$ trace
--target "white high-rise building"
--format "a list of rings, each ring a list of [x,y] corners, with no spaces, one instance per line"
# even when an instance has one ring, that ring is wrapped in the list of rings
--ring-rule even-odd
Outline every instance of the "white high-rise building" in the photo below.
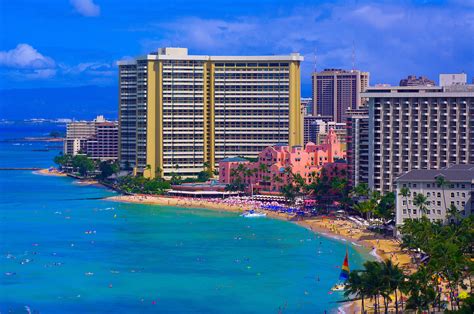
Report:
[[[445,87],[412,86],[406,87],[369,87],[362,97],[368,98],[369,118],[369,155],[368,166],[369,172],[368,181],[369,187],[382,192],[394,191],[394,180],[402,174],[414,169],[441,169],[453,164],[474,164],[474,85],[453,85]]]

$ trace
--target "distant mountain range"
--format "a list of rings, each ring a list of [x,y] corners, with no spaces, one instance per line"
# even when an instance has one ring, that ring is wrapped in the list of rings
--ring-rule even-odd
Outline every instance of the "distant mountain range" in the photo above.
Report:
[[[82,87],[45,88],[19,89],[10,89],[0,90],[0,119],[15,120],[19,120],[35,118],[55,119],[60,118],[91,119],[98,115],[103,115],[109,119],[116,119],[118,115],[118,92],[117,87],[82,86]]]

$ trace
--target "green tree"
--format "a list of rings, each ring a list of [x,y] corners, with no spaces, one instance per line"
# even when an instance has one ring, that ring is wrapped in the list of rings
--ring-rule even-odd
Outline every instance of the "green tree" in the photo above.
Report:
[[[282,187],[281,192],[285,198],[289,203],[294,203],[297,194],[295,186],[294,187],[293,183],[287,183]]]
[[[365,272],[355,270],[355,271],[350,272],[348,280],[346,282],[346,288],[344,292],[345,297],[353,296],[356,299],[361,299],[361,314],[365,313],[365,307],[366,289],[367,291],[366,284],[366,279],[364,278]]]
[[[459,221],[461,217],[461,216],[457,207],[453,204],[452,203],[448,209],[447,207],[447,217],[449,221],[453,223]]]
[[[372,214],[376,211],[377,207],[377,204],[375,200],[371,199],[364,201],[358,203],[354,205],[354,209],[359,212],[362,216],[364,216],[368,219],[370,218],[371,214]]]
[[[100,177],[103,179],[107,178],[113,174],[117,173],[119,171],[119,167],[117,163],[113,163],[105,161],[101,161],[99,165],[99,171],[101,172]]]
[[[411,211],[408,206],[408,197],[409,197],[411,193],[409,188],[407,187],[401,187],[399,195],[401,196],[405,199],[405,203],[407,212],[408,212],[409,218],[411,218]]]
[[[72,156],[68,154],[65,154],[65,155],[61,152],[60,154],[54,157],[54,162],[62,169],[63,169],[71,165],[72,161]]]
[[[381,274],[384,285],[387,295],[394,293],[395,299],[395,304],[396,314],[399,310],[398,297],[398,292],[403,283],[405,277],[402,270],[397,266],[399,265],[394,265],[390,259],[388,259],[381,263]],[[388,310],[388,302],[386,302],[386,313]]]
[[[94,163],[91,159],[84,155],[77,155],[72,158],[72,167],[78,171],[81,176],[87,176],[89,172],[93,171],[95,169],[94,164]]]
[[[172,172],[171,175],[170,180],[170,184],[173,185],[180,185],[183,181],[181,176],[174,172]]]
[[[358,197],[361,198],[366,198],[369,196],[370,192],[370,191],[369,187],[367,183],[359,183],[354,187],[352,192]]]
[[[407,300],[406,307],[408,309],[416,310],[418,311],[429,310],[430,306],[435,302],[436,298],[436,292],[432,280],[432,275],[423,265],[414,273],[408,277],[407,290],[409,296]]]
[[[442,191],[443,198],[443,202],[445,210],[447,210],[447,206],[445,192],[445,188],[449,186],[450,184],[448,180],[442,175],[438,175],[436,178],[436,183],[438,187],[441,187]]]
[[[388,192],[381,197],[380,201],[377,206],[376,212],[377,216],[378,216],[386,220],[390,219],[394,216],[395,206],[395,194],[392,192]]]
[[[209,180],[210,178],[209,172],[207,171],[202,171],[198,173],[197,180],[199,182],[205,182]]]
[[[418,193],[414,196],[413,200],[413,204],[419,208],[419,212],[423,215],[425,215],[427,211],[427,205],[429,205],[429,202],[426,196],[422,193]]]

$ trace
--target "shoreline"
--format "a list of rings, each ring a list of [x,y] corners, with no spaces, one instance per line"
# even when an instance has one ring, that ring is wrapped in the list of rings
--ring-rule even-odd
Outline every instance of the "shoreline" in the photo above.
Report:
[[[65,177],[68,175],[65,173],[61,172],[56,169],[51,170],[48,168],[44,168],[46,169],[42,169],[34,171],[33,170],[33,174],[39,175],[50,176]]]
[[[343,242],[348,242],[358,251],[362,248],[366,252],[360,252],[372,256],[378,261],[382,261],[390,258],[394,264],[398,264],[403,269],[409,270],[412,269],[411,258],[408,254],[402,251],[398,242],[391,238],[386,238],[383,236],[367,230],[356,225],[352,222],[348,220],[339,220],[321,217],[311,218],[294,219],[295,217],[287,214],[274,212],[266,210],[262,210],[270,218],[283,220],[297,224],[302,227],[308,229],[314,233]],[[204,199],[180,198],[162,196],[140,195],[119,195],[105,198],[105,200],[128,203],[152,205],[173,206],[187,208],[201,208],[223,212],[232,212],[241,213],[247,210],[254,209],[256,206],[236,204],[231,205],[221,202]],[[344,302],[337,310],[343,313],[354,313],[360,311],[360,300]]]
[[[406,261],[394,260],[394,256],[386,255],[393,252],[387,252],[387,249],[393,249],[394,245],[399,246],[393,239],[389,239],[385,238],[381,235],[368,231],[362,231],[350,221],[344,220],[335,220],[328,218],[320,217],[296,219],[288,214],[274,212],[266,210],[261,210],[267,214],[267,217],[293,222],[314,232],[345,242],[349,241],[354,247],[364,247],[369,254],[380,260],[389,259],[389,258],[398,263]],[[143,195],[118,195],[105,198],[106,200],[119,202],[152,205],[174,206],[178,207],[199,208],[221,211],[234,212],[241,213],[247,210],[255,209],[253,205],[232,205],[216,202],[212,202],[206,199],[181,198],[161,196]],[[385,242],[393,242],[388,248]],[[342,230],[347,228],[352,230]]]

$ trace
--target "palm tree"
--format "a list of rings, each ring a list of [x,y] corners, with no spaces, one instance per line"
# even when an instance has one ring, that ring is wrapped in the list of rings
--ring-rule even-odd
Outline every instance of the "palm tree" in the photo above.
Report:
[[[259,164],[259,169],[262,173],[262,175],[268,171],[268,167],[267,164],[266,164],[262,162],[262,163]]]
[[[368,261],[364,263],[365,272],[364,281],[365,288],[368,296],[371,296],[372,300],[374,300],[374,309],[375,313],[378,313],[380,305],[379,304],[379,296],[384,294],[385,288],[382,281],[381,271],[381,267],[379,262],[372,261]]]
[[[361,198],[366,197],[368,197],[370,190],[367,183],[358,183],[353,189],[353,193],[357,196]]]
[[[408,197],[409,197],[411,193],[409,188],[407,187],[402,187],[400,190],[400,191],[399,195],[403,197],[405,200],[406,205],[406,209],[409,215],[410,220],[411,218],[411,211],[408,206]]]
[[[361,215],[365,214],[366,218],[369,219],[370,215],[370,214],[374,212],[377,206],[377,204],[372,200],[368,200],[357,203],[354,207],[354,209],[358,211]]]
[[[346,289],[344,293],[345,297],[353,296],[353,297],[361,299],[361,314],[365,313],[365,305],[364,301],[366,296],[366,291],[364,273],[360,271],[353,271],[349,274],[349,278],[346,282]]]
[[[429,310],[430,305],[434,303],[436,298],[436,293],[432,285],[432,274],[429,273],[425,267],[421,267],[418,271],[409,276],[406,289],[409,295],[406,305],[406,309],[423,310]]]
[[[436,184],[440,187],[442,188],[443,200],[445,210],[447,210],[447,207],[445,193],[445,187],[448,187],[450,183],[449,182],[443,175],[440,175],[436,177]]]
[[[413,204],[419,208],[420,214],[421,212],[424,216],[426,214],[427,208],[426,206],[430,203],[427,199],[427,198],[423,193],[419,193],[414,197],[413,202]]]
[[[450,221],[459,221],[460,217],[460,214],[458,208],[453,204],[452,203],[448,209],[447,207],[447,213],[446,211],[447,216]]]
[[[387,292],[389,294],[394,293],[395,297],[395,305],[396,313],[398,313],[398,291],[403,282],[405,277],[402,271],[398,266],[399,265],[394,265],[390,259],[389,259],[381,263],[381,272],[384,280],[386,284]],[[388,304],[386,304],[386,312],[388,309]]]
[[[155,171],[155,173],[156,177],[162,178],[160,177],[162,177],[163,169],[159,167],[157,167]]]

